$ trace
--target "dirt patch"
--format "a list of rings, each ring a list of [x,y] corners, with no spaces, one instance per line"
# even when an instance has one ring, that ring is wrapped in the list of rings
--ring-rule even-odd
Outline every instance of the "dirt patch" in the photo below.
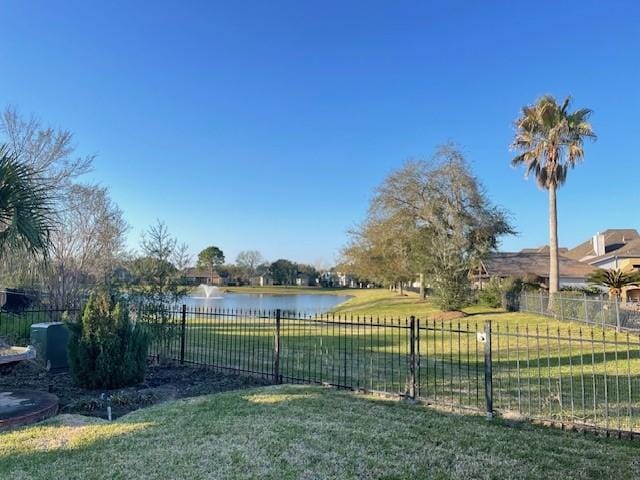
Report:
[[[450,311],[446,312],[439,312],[428,315],[429,320],[442,321],[449,321],[457,319],[463,318],[467,315],[463,312],[459,311]]]
[[[107,401],[111,404],[113,419],[132,411],[165,401],[270,384],[267,380],[219,372],[209,369],[170,363],[149,366],[143,382],[137,386],[114,390],[89,390],[78,387],[73,382],[69,372],[49,372],[33,362],[22,362],[0,376],[0,391],[4,389],[27,389],[50,392],[58,396],[60,403],[60,413],[87,415],[102,418],[107,418]]]

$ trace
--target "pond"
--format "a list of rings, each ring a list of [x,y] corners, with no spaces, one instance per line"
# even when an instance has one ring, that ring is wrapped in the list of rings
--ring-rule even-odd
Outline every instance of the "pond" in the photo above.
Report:
[[[208,298],[198,292],[184,298],[181,303],[187,304],[187,308],[212,308],[242,310],[272,310],[279,309],[309,315],[327,312],[353,297],[346,295],[322,294],[272,294],[226,293],[220,291]]]

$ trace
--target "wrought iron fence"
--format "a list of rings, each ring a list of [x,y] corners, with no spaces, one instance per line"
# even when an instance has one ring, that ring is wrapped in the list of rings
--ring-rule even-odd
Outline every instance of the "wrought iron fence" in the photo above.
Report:
[[[533,313],[556,318],[563,321],[568,320],[606,327],[613,327],[619,330],[640,330],[640,304],[634,303],[623,303],[616,299],[593,298],[583,294],[560,293],[554,296],[554,308],[549,310],[549,294],[543,291],[535,292],[522,291],[516,302],[510,302],[510,308],[524,312]]]
[[[312,383],[395,395],[458,409],[510,415],[528,419],[556,422],[562,425],[631,436],[640,433],[640,339],[636,334],[589,326],[577,327],[563,323],[526,325],[511,324],[507,321],[477,322],[469,318],[450,321],[423,320],[412,317],[400,319],[327,315],[307,316],[277,311],[188,310],[184,307],[172,312],[169,320],[162,325],[152,321],[146,324],[154,338],[151,355],[233,372],[244,372],[272,379],[276,383]]]
[[[30,337],[30,328],[32,324],[57,322],[62,321],[64,316],[72,316],[77,314],[79,310],[75,310],[47,308],[39,308],[13,312],[9,312],[0,310],[0,337],[6,342],[13,345],[24,346],[28,344]]]
[[[308,316],[279,311],[246,311],[188,308],[184,306],[161,311],[136,311],[136,328],[146,328],[152,339],[149,353],[151,357],[207,367],[223,371],[262,376],[276,383],[322,384],[351,389],[384,393],[456,409],[515,416],[520,418],[553,422],[566,426],[598,430],[623,436],[640,435],[640,339],[637,334],[589,325],[577,326],[562,322],[518,324],[508,317],[499,321],[475,321],[473,316],[449,321],[328,315]],[[47,315],[32,313],[30,318],[41,322]],[[58,312],[52,312],[49,318],[58,319]]]

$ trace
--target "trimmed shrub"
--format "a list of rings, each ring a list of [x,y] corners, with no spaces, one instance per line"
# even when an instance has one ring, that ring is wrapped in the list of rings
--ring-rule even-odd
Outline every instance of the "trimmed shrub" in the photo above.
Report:
[[[456,311],[470,304],[472,299],[472,294],[468,277],[467,272],[454,272],[456,271],[441,276],[437,276],[432,279],[433,295],[435,304],[443,311]]]
[[[477,292],[477,300],[479,304],[494,308],[502,307],[502,291],[500,279],[496,277],[492,277],[483,285],[483,289]]]
[[[126,304],[114,294],[103,289],[91,294],[82,314],[77,322],[66,322],[71,334],[68,349],[69,365],[75,382],[82,387],[93,389],[103,388],[110,389],[133,385],[142,381],[145,373],[149,341],[146,332],[132,324]]]

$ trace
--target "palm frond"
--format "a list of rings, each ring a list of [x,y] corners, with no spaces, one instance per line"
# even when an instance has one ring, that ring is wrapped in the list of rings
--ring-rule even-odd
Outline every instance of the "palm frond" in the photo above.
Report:
[[[622,288],[640,284],[640,272],[632,271],[626,271],[618,269],[596,269],[587,279],[587,281],[592,284],[607,287],[610,293],[617,296]]]
[[[535,174],[538,184],[545,189],[562,185],[566,180],[568,172],[584,157],[583,143],[585,138],[596,139],[591,125],[587,121],[592,113],[591,109],[583,108],[570,112],[572,98],[567,96],[560,105],[552,95],[545,95],[538,99],[536,103],[522,108],[520,117],[515,121],[516,133],[511,146],[518,154],[511,161],[512,165],[525,165],[525,177]]]
[[[0,254],[10,249],[24,250],[31,254],[41,254],[46,255],[49,244],[49,235],[54,225],[53,218],[52,201],[47,188],[36,180],[34,174],[29,167],[22,163],[10,152],[6,146],[0,146]]]

